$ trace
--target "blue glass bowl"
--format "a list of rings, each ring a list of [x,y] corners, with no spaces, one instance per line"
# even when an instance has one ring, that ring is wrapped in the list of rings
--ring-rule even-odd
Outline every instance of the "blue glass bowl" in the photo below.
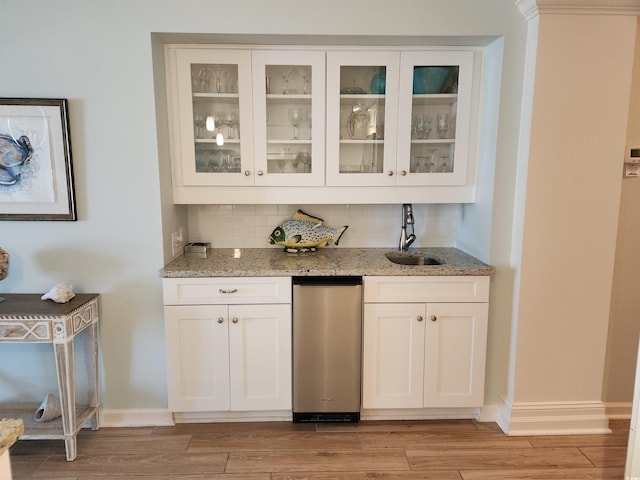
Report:
[[[441,92],[450,74],[450,70],[446,67],[435,66],[431,67],[414,67],[413,86],[413,94],[437,94]]]

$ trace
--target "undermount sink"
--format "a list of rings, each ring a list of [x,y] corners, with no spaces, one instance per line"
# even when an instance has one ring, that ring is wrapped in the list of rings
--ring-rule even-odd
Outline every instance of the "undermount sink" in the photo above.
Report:
[[[385,254],[387,259],[394,263],[402,265],[442,265],[443,261],[432,255],[423,253],[411,252],[389,252]]]

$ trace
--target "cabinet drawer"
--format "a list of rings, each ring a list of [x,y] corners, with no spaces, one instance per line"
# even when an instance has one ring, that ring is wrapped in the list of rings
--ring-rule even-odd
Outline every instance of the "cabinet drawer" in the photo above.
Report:
[[[367,276],[364,279],[364,302],[369,303],[445,302],[487,302],[489,298],[489,291],[490,277],[483,276]]]
[[[210,277],[206,278],[163,278],[163,297],[165,305],[230,304],[238,304],[291,303],[291,277]]]

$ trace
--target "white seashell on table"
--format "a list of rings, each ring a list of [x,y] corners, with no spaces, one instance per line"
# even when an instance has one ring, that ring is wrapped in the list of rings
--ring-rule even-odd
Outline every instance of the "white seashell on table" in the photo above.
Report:
[[[73,291],[73,286],[67,283],[62,282],[55,285],[47,292],[41,297],[41,300],[45,300],[49,299],[57,303],[65,303],[72,299],[76,295]]]

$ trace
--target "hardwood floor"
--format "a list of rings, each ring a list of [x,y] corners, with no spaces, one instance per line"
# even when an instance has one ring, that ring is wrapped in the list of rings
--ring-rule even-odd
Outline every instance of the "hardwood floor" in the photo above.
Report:
[[[254,480],[363,480],[367,479],[448,480],[516,480],[623,479],[629,426],[629,421],[611,421],[612,435],[506,437],[494,423],[479,423],[468,420],[449,421],[363,422],[356,424],[231,423],[211,424],[179,424],[174,427],[123,428],[103,428],[98,431],[83,430],[78,437],[78,458],[72,462],[66,462],[63,441],[18,441],[10,451],[14,480],[45,479],[81,480],[203,479]]]

